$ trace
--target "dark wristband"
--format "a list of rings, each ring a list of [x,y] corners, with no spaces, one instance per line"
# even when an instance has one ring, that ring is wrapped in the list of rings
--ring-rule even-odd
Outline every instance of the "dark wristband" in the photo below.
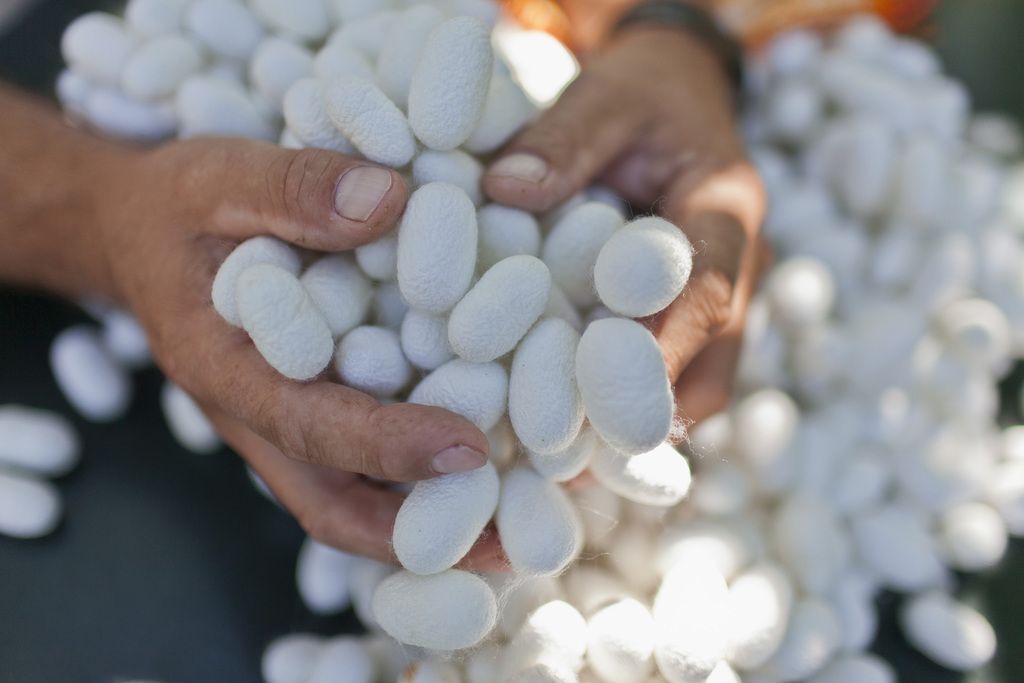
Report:
[[[618,19],[612,32],[617,32],[626,27],[637,25],[647,25],[673,27],[689,32],[704,43],[720,62],[733,86],[737,102],[740,101],[744,76],[743,69],[743,50],[741,44],[721,27],[712,13],[702,8],[676,0],[641,0]]]

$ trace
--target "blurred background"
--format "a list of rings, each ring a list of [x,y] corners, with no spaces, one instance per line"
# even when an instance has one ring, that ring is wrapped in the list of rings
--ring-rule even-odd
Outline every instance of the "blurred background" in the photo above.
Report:
[[[194,456],[179,448],[166,429],[158,404],[160,374],[150,369],[139,377],[137,398],[127,419],[105,427],[74,419],[86,445],[82,466],[60,484],[68,514],[57,534],[38,541],[13,541],[0,536],[0,683],[109,682],[141,677],[171,683],[250,683],[260,680],[259,662],[264,645],[273,637],[301,629],[333,634],[353,627],[351,620],[313,618],[301,604],[294,588],[294,560],[303,535],[295,522],[251,489],[240,461],[227,451],[210,456]],[[937,44],[950,72],[968,85],[978,110],[1007,112],[1024,121],[1024,44],[1018,35],[1024,23],[1024,3],[1019,0],[946,0],[923,35]],[[963,591],[991,618],[1000,638],[999,655],[991,667],[967,679],[943,670],[908,649],[892,621],[895,599],[883,598],[883,623],[875,649],[897,666],[904,683],[1015,683],[1024,679],[1024,594],[1018,589],[1024,576],[1024,542],[1016,541],[997,572],[963,579]],[[0,403],[17,402],[72,413],[51,378],[47,354],[50,340],[64,327],[87,319],[76,307],[32,295],[0,289]],[[96,6],[114,8],[120,4],[74,0],[0,0],[0,78],[47,94],[60,67],[59,36],[72,18]],[[1020,386],[1019,371],[1006,388]],[[1007,421],[1020,421],[1021,415],[1007,414]]]

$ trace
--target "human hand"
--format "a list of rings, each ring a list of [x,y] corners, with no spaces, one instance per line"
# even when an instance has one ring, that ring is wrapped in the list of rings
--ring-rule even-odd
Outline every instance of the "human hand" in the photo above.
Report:
[[[438,408],[407,404],[382,405],[371,397],[323,377],[307,384],[286,380],[266,364],[244,332],[223,322],[210,302],[211,283],[221,262],[239,241],[265,233],[307,249],[329,252],[344,251],[376,239],[395,227],[408,196],[405,184],[396,172],[324,150],[293,151],[250,141],[205,139],[171,144],[119,160],[104,182],[109,198],[98,203],[94,219],[99,226],[113,295],[135,312],[148,334],[155,359],[171,379],[199,401],[227,441],[250,463],[311,536],[332,546],[383,560],[391,559],[391,529],[403,496],[383,484],[370,481],[366,476],[393,481],[413,481],[483,465],[488,450],[486,437],[466,419]],[[482,540],[464,563],[484,569],[501,554],[493,535]]]
[[[596,181],[605,184],[640,210],[654,209],[681,227],[695,249],[694,268],[686,290],[669,308],[645,321],[658,338],[676,393],[678,415],[688,422],[698,422],[727,406],[739,353],[746,308],[755,284],[759,262],[758,235],[766,200],[758,175],[746,158],[733,109],[732,91],[723,67],[698,39],[673,28],[630,26],[616,34],[605,48],[584,64],[581,74],[554,106],[509,144],[488,170],[483,189],[495,201],[535,211],[547,211]]]

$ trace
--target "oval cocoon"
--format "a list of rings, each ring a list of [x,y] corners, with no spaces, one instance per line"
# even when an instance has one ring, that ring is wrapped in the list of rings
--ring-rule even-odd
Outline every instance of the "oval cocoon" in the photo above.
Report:
[[[551,276],[546,266],[536,257],[521,255],[506,258],[487,271],[451,312],[448,327],[449,342],[453,351],[463,359],[479,363],[492,361],[513,350],[530,328],[540,317],[547,305],[551,284]]]
[[[333,335],[340,336],[348,332],[364,321],[368,313],[372,296],[372,287],[349,254],[333,254],[319,259],[307,268],[300,280],[316,306],[323,315]]]
[[[377,281],[393,281],[397,276],[397,233],[392,232],[375,241],[356,248],[355,252],[357,263],[367,276]]]
[[[382,41],[376,64],[376,81],[386,95],[400,107],[406,107],[412,78],[419,62],[421,53],[429,35],[444,19],[444,14],[431,3],[420,3],[408,8],[398,14],[388,29]]]
[[[418,482],[402,504],[395,523],[392,542],[397,559],[406,569],[421,575],[435,574],[453,566],[468,552],[492,516],[498,504],[499,492],[499,479],[494,465],[488,462],[483,467],[467,472],[442,476],[434,479]]]
[[[656,595],[652,612],[658,633],[655,657],[660,671],[670,683],[692,683],[706,679],[726,653],[729,591],[724,578],[709,565],[678,564],[664,579]]]
[[[432,649],[449,651],[471,647],[484,638],[493,628],[497,617],[497,605],[493,591],[485,581],[470,573],[457,570],[449,570],[432,576],[419,576],[408,571],[397,572],[380,583],[373,598],[373,609],[379,624],[392,637],[405,644]]]
[[[79,437],[70,423],[60,415],[52,412],[15,405],[1,405],[0,410],[0,466],[9,466],[48,476],[61,476],[74,468],[80,458],[80,444]]]
[[[264,30],[256,18],[245,5],[234,0],[196,0],[189,8],[185,17],[185,24],[190,32],[200,40],[211,52],[230,59],[247,60],[256,48],[264,35]]]
[[[972,671],[986,665],[994,655],[996,648],[996,635],[991,625],[984,616],[972,608],[939,591],[931,591],[916,596],[904,605],[899,614],[900,625],[909,642],[917,649],[934,661],[947,668],[959,671]]]
[[[305,605],[314,613],[320,615],[336,614],[348,608],[350,604],[349,578],[353,561],[352,555],[320,543],[308,536],[299,552],[296,568],[296,581],[299,593]]]
[[[403,320],[401,328],[401,340],[403,352],[412,364],[424,370],[433,370],[447,362],[453,358],[448,339],[448,325],[447,318],[433,315],[410,309]]]
[[[52,372],[64,396],[81,415],[94,422],[108,422],[121,417],[129,407],[133,392],[133,387],[126,372],[114,361],[103,347],[99,337],[93,329],[83,325],[64,329],[54,340],[50,348],[50,360]]]
[[[556,484],[548,481],[529,468],[518,467],[504,475],[496,520],[503,547],[514,569],[528,575],[551,575],[561,573],[578,554],[582,544],[582,527],[574,506],[563,490]]]
[[[540,250],[541,236],[539,225],[533,215],[523,210],[496,204],[489,204],[478,211],[479,237],[479,268],[484,272],[500,261],[508,257],[521,254],[537,256]]]
[[[482,203],[482,195],[480,183],[484,170],[480,161],[460,150],[443,151],[425,150],[417,156],[412,165],[412,176],[414,185],[420,186],[432,182],[447,182],[455,185],[464,191],[474,204],[478,206]]]
[[[467,140],[481,119],[493,70],[493,55],[489,27],[478,19],[467,17],[456,17],[440,24],[431,32],[422,50],[410,84],[408,101],[409,121],[418,138],[429,148],[444,151],[454,149]]]
[[[264,40],[257,49],[249,65],[249,79],[255,89],[279,112],[286,94],[290,87],[299,80],[310,75],[313,69],[313,56],[308,50],[290,41],[275,36]]]
[[[135,40],[126,30],[121,20],[113,15],[101,12],[90,12],[75,19],[65,30],[61,39],[61,50],[64,60],[77,72],[96,82],[112,85],[119,83],[121,71],[135,45]]]
[[[264,652],[260,672],[267,683],[305,683],[324,646],[324,639],[317,635],[298,633],[280,637],[269,644]]]
[[[404,166],[412,159],[416,151],[415,141],[404,115],[373,82],[357,76],[346,76],[337,78],[324,85],[324,99],[328,116],[341,133],[369,160],[397,168]]]
[[[588,326],[579,343],[576,360],[576,377],[588,419],[602,438],[618,451],[629,454],[645,453],[653,450],[666,440],[671,429],[674,410],[674,399],[661,352],[652,334],[639,323],[621,318],[609,318],[593,322]]]
[[[262,263],[248,267],[238,278],[237,303],[242,325],[265,360],[281,374],[294,380],[308,380],[319,374],[329,364],[334,351],[333,338],[325,320],[300,282],[292,273],[275,265]]]
[[[196,75],[187,79],[178,90],[175,99],[175,109],[178,119],[180,137],[215,136],[240,137],[264,140],[275,140],[275,130],[242,86],[226,79],[205,75]]]
[[[241,320],[237,308],[236,292],[238,277],[249,267],[258,263],[266,263],[275,265],[297,275],[301,266],[299,255],[291,246],[273,237],[259,236],[247,240],[234,249],[221,265],[213,281],[211,295],[214,307],[224,320],[235,326],[241,326]]]
[[[202,454],[212,453],[221,447],[222,443],[219,436],[209,420],[192,397],[168,380],[162,387],[160,401],[165,420],[174,438],[185,448],[195,453]]]
[[[383,327],[363,326],[350,331],[342,340],[337,349],[335,363],[340,378],[346,385],[378,397],[393,396],[409,383],[412,377],[412,369],[402,352],[399,336],[395,331]]]
[[[288,128],[305,146],[336,151],[341,153],[350,154],[355,152],[355,148],[337,129],[328,116],[320,85],[314,78],[302,78],[294,83],[286,92],[282,105],[284,118]]]
[[[486,431],[493,427],[504,415],[507,403],[508,378],[505,369],[498,363],[471,363],[458,358],[443,365],[423,379],[411,392],[407,401],[411,403],[441,407],[465,417],[482,431]]]
[[[657,635],[655,623],[647,607],[635,599],[627,598],[612,603],[596,612],[588,621],[589,640],[587,658],[590,669],[605,683],[642,683],[654,670],[653,653]]]
[[[689,242],[678,227],[659,217],[650,216],[634,220],[613,234],[601,249],[594,266],[594,283],[602,303],[614,312],[627,317],[636,318],[652,315],[664,309],[678,297],[687,283],[692,269],[693,251]]]
[[[267,24],[278,31],[304,41],[319,40],[326,35],[331,26],[324,0],[249,0],[254,12]]]
[[[784,572],[774,564],[762,563],[752,567],[741,574],[730,585],[728,606],[729,620],[728,634],[729,640],[728,660],[739,669],[753,669],[765,663],[778,649],[785,635],[794,598],[792,585]]]
[[[691,481],[691,473],[686,458],[667,442],[645,453],[630,455],[619,453],[605,443],[597,447],[590,465],[591,472],[604,486],[625,498],[641,504],[665,507],[676,505],[687,495]]]
[[[547,479],[558,482],[564,482],[573,479],[582,473],[589,465],[598,446],[598,437],[589,426],[584,426],[579,432],[577,437],[565,449],[552,453],[544,453],[528,450],[527,454],[531,465],[540,475]]]
[[[521,342],[514,355],[509,384],[509,416],[517,436],[528,450],[542,454],[554,454],[568,449],[578,435],[584,419],[583,405],[575,379],[575,356],[580,336],[566,321],[550,317],[536,325]]]
[[[341,636],[330,640],[325,643],[305,683],[372,683],[376,673],[376,664],[364,644],[359,640],[350,636]]]
[[[56,488],[48,482],[10,471],[0,469],[0,534],[25,539],[42,537],[52,532],[59,522],[62,510],[62,503]]]
[[[580,308],[588,308],[598,303],[594,282],[594,270],[596,261],[603,246],[624,223],[622,215],[616,210],[603,203],[594,201],[582,204],[570,210],[557,221],[545,241],[541,256],[551,270],[556,283],[573,303]]]
[[[135,51],[125,65],[121,73],[121,85],[126,95],[143,100],[157,100],[171,96],[180,84],[189,76],[199,70],[203,61],[202,55],[194,42],[180,35],[171,34],[153,39]]]
[[[397,262],[398,282],[403,296],[412,308],[435,314],[446,313],[460,301],[469,288],[475,270],[478,234],[475,207],[467,195],[456,186],[446,183],[430,183],[419,188],[411,195],[399,228]]]
[[[492,77],[483,111],[480,119],[464,146],[470,152],[480,155],[489,153],[499,148],[535,116],[537,109],[525,94],[519,85],[506,75],[496,73]]]

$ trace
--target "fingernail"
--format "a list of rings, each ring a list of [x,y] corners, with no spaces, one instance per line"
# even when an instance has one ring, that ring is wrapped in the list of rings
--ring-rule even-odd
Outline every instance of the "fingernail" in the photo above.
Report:
[[[343,175],[338,184],[335,197],[335,209],[343,217],[351,221],[366,222],[392,187],[393,182],[392,175],[387,169],[371,166],[359,166],[349,170]]]
[[[435,455],[432,461],[432,469],[439,474],[451,474],[474,470],[483,466],[486,461],[485,455],[471,448],[459,445],[451,447]]]
[[[516,153],[505,157],[494,164],[488,171],[488,175],[507,177],[533,183],[538,183],[546,177],[549,171],[548,164],[538,156],[524,153]]]

